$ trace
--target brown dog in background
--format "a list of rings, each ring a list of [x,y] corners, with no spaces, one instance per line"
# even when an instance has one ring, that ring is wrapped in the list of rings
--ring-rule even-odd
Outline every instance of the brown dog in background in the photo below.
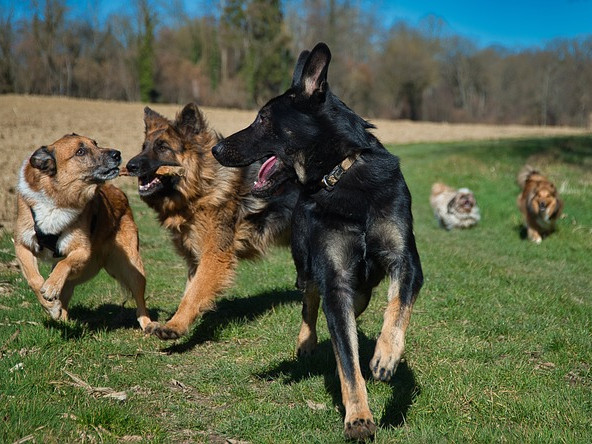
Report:
[[[185,260],[188,268],[188,277],[183,297],[174,316],[163,325],[155,322],[146,330],[162,339],[177,339],[186,333],[197,317],[213,307],[215,298],[232,284],[239,259],[252,259],[263,256],[273,242],[288,244],[292,211],[298,194],[294,184],[288,182],[280,193],[265,199],[255,197],[250,193],[262,162],[243,169],[222,167],[212,156],[211,150],[221,137],[209,127],[197,105],[190,103],[171,121],[147,107],[144,114],[145,138],[141,152],[126,164],[127,174],[138,177],[138,191],[142,200],[156,212],[162,226],[168,229],[177,251]],[[183,174],[161,174],[163,166],[179,167]]]
[[[144,299],[145,279],[143,264],[139,254],[138,231],[126,196],[121,190],[104,182],[118,176],[121,158],[120,151],[99,147],[95,141],[72,133],[63,137],[50,145],[39,148],[24,162],[20,172],[17,188],[17,215],[15,227],[15,251],[22,273],[41,304],[54,320],[67,320],[67,308],[76,286],[91,279],[103,268],[125,288],[131,292],[137,304],[137,318],[143,330],[150,322]],[[47,279],[39,273],[37,259],[53,261],[54,266]]]
[[[528,239],[540,245],[544,237],[552,233],[555,229],[556,222],[561,214],[563,207],[563,203],[554,184],[533,167],[526,165],[519,172],[517,178],[517,182],[521,189],[521,191],[517,198],[517,204],[524,217],[527,230],[527,235]]]

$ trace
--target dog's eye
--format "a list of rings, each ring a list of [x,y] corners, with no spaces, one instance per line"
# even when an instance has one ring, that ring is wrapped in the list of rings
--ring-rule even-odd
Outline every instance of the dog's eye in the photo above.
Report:
[[[85,147],[79,147],[76,152],[76,156],[84,156],[86,153],[87,152]]]
[[[162,145],[158,145],[156,148],[158,152],[165,152],[171,149],[169,147],[168,145],[160,144]]]

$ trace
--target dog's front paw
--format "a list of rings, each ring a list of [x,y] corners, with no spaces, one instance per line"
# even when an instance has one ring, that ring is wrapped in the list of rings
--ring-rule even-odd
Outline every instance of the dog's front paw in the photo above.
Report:
[[[370,362],[370,366],[374,379],[386,382],[390,380],[395,373],[401,358],[402,350],[392,350],[392,348],[386,346],[382,346],[379,339],[373,358]]]
[[[350,421],[346,421],[345,426],[345,433],[346,439],[352,440],[363,441],[370,440],[374,437],[376,430],[376,426],[373,421],[371,417],[369,418],[355,418]]]
[[[370,363],[370,366],[374,379],[386,382],[390,380],[395,373],[399,363],[401,359],[396,359],[391,356],[376,356],[376,353]]]
[[[184,335],[184,332],[176,328],[172,327],[167,324],[163,325],[157,322],[150,322],[144,330],[146,334],[151,334],[156,336],[162,340],[172,340],[177,339]]]
[[[62,284],[51,279],[51,276],[43,285],[40,290],[42,296],[45,300],[49,302],[56,301],[59,297],[63,286]]]
[[[49,304],[45,306],[44,307],[53,320],[60,320],[62,317],[62,306],[60,301],[56,300],[53,304]]]
[[[312,334],[305,337],[301,335],[299,336],[298,341],[296,353],[298,358],[306,357],[311,356],[316,348],[317,344],[317,338],[316,334]]]

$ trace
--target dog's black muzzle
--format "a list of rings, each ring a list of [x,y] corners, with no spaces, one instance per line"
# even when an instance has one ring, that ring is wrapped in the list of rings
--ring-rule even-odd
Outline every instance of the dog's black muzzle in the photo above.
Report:
[[[160,162],[156,162],[149,158],[145,156],[140,155],[134,157],[127,162],[126,168],[130,176],[141,176],[147,174],[153,173],[161,164]]]

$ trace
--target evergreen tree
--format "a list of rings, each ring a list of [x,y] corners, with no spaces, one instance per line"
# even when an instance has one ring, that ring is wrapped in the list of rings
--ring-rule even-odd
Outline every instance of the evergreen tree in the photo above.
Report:
[[[140,97],[143,102],[154,102],[158,99],[158,94],[155,88],[155,61],[154,38],[154,30],[156,22],[156,14],[152,12],[148,0],[138,0],[138,4],[140,24],[139,39],[138,62],[138,66]]]
[[[293,60],[289,50],[289,37],[284,28],[284,22],[280,0],[250,0],[246,11],[247,51],[243,72],[249,95],[250,105],[260,105],[272,97],[282,92],[289,86],[290,76]]]

